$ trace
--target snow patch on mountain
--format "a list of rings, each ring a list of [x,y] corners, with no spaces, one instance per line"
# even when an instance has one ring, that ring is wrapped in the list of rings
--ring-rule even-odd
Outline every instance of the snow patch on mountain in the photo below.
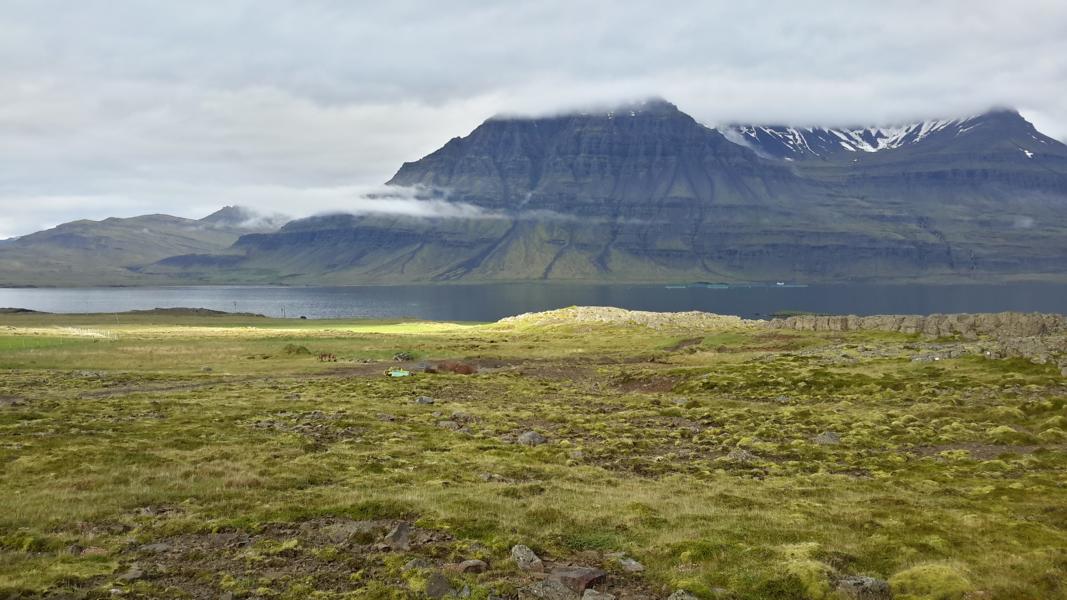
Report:
[[[754,150],[761,155],[781,158],[792,157],[826,157],[841,151],[872,153],[918,143],[936,133],[945,132],[959,136],[983,124],[978,115],[964,118],[929,120],[902,125],[886,127],[840,128],[734,125],[719,130],[730,141]]]

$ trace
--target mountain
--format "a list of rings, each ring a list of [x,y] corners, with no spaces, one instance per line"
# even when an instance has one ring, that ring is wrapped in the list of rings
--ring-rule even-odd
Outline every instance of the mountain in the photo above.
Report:
[[[788,212],[789,195],[800,183],[787,167],[771,164],[661,100],[626,106],[612,112],[566,115],[538,119],[499,117],[488,120],[465,138],[456,138],[422,160],[403,165],[388,184],[449,190],[449,200],[477,206],[488,213],[481,219],[419,219],[370,215],[322,217],[290,223],[275,234],[243,237],[234,248],[245,252],[244,275],[287,281],[433,281],[503,279],[662,279],[664,265],[671,265],[677,275],[706,276],[711,270],[703,248],[708,231],[717,232],[718,241],[738,237],[734,231],[767,215]],[[180,265],[193,274],[199,266],[210,272],[211,263]],[[167,260],[160,267],[176,266]],[[720,251],[709,244],[708,252]]]
[[[702,125],[668,102],[656,100],[603,111],[534,118],[495,117],[423,158],[403,165],[388,184],[435,191],[484,211],[479,218],[419,218],[373,215],[333,215],[295,221],[272,233],[243,236],[224,257],[178,257],[154,266],[164,273],[213,280],[223,276],[242,280],[345,283],[368,282],[522,280],[677,281],[681,280],[766,281],[947,280],[1063,277],[1067,264],[1067,149],[1010,111],[888,128],[810,129],[746,126],[713,129]]]
[[[1042,134],[1014,110],[997,110],[984,114],[963,118],[923,121],[888,127],[861,127],[837,128],[735,125],[724,128],[724,135],[734,142],[752,149],[762,156],[788,160],[839,160],[845,157],[855,160],[877,153],[901,156],[920,151],[933,151],[950,148],[967,148],[980,149],[988,153],[1009,151],[1014,159],[1030,159],[1048,154],[1065,157],[1064,144]]]
[[[0,285],[101,285],[159,283],[159,277],[147,277],[139,271],[141,267],[171,256],[192,253],[224,253],[240,236],[248,233],[270,231],[270,227],[254,225],[250,228],[232,222],[232,217],[239,214],[255,218],[255,212],[235,207],[227,207],[203,219],[196,220],[158,214],[124,218],[110,218],[99,221],[81,220],[63,224],[53,228],[6,241],[0,247]]]
[[[274,230],[279,228],[289,221],[289,217],[279,214],[273,214],[267,215],[246,207],[238,206],[227,206],[199,220],[199,222],[217,227],[250,230]]]
[[[224,250],[167,251],[154,261],[124,259],[125,273],[152,281],[334,284],[514,280],[605,281],[843,282],[848,281],[1067,279],[1067,146],[1042,134],[1015,111],[998,110],[975,116],[886,127],[816,128],[742,125],[711,129],[661,99],[604,110],[532,118],[497,115],[419,160],[403,164],[387,184],[460,207],[455,216],[419,217],[380,214],[322,215],[290,222],[277,229],[243,235]],[[218,218],[231,223],[245,220],[231,210]]]

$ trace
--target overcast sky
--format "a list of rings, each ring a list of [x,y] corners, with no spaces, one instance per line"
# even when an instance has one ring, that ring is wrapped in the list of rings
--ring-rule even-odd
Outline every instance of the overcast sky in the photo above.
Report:
[[[919,118],[974,114],[994,105],[1015,107],[1050,136],[1067,139],[1067,2],[1018,0],[713,2],[544,0],[519,2],[189,0],[184,2],[115,0],[0,0],[0,238],[19,235],[68,220],[160,212],[198,218],[228,203],[299,215],[360,204],[362,192],[386,181],[402,162],[418,159],[497,112],[547,113],[579,105],[662,95],[704,123],[880,124]]]

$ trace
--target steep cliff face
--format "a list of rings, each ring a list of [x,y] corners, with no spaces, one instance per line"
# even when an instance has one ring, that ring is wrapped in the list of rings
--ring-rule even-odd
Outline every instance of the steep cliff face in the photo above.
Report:
[[[448,189],[455,200],[504,211],[552,211],[574,216],[594,216],[600,219],[640,219],[679,222],[699,215],[700,209],[709,205],[764,204],[772,191],[782,192],[800,183],[787,168],[760,160],[751,150],[730,142],[716,130],[707,128],[665,101],[648,101],[601,114],[578,114],[540,119],[492,118],[465,138],[457,138],[424,159],[404,164],[388,184],[408,186],[418,185]]]

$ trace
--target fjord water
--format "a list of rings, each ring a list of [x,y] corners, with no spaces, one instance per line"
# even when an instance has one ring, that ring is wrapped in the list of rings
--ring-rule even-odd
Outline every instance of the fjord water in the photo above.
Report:
[[[777,286],[716,288],[651,285],[516,283],[512,284],[313,287],[218,286],[112,288],[0,288],[0,307],[15,307],[57,313],[106,313],[167,307],[192,307],[262,314],[277,317],[339,318],[350,317],[389,318],[405,317],[452,321],[492,321],[506,316],[578,305],[611,306],[637,310],[668,311],[696,310],[747,317],[764,317],[779,311],[800,311],[830,314],[916,314],[1014,311],[1067,313],[1067,284],[1027,283],[1000,285],[835,285],[800,287]]]

